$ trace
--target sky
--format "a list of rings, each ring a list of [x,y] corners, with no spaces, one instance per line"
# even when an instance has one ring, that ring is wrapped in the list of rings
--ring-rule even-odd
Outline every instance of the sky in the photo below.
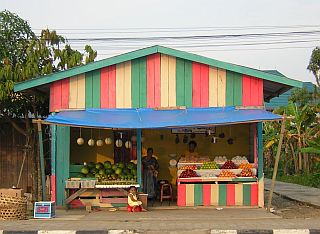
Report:
[[[35,32],[45,28],[54,29],[60,34],[66,37],[74,48],[81,50],[85,44],[89,44],[98,51],[98,60],[137,49],[157,44],[190,52],[220,60],[259,69],[276,69],[288,77],[299,80],[315,82],[313,75],[306,69],[313,49],[320,44],[320,0],[261,0],[257,1],[249,0],[198,0],[194,1],[188,0],[118,0],[114,1],[92,0],[50,0],[0,0],[0,10],[6,9],[17,14],[22,18],[28,21]],[[205,36],[210,36],[206,39],[195,39],[194,36]],[[102,40],[94,40],[78,41],[82,39],[103,38]],[[244,36],[244,34],[263,34],[263,36]],[[225,37],[233,34],[242,35],[242,37]],[[269,36],[270,33],[280,33],[280,36]],[[309,32],[306,34],[295,34],[291,32]],[[124,38],[128,39],[109,40],[111,38]],[[171,38],[186,36],[188,38]],[[224,35],[220,38],[216,38],[217,35]],[[158,37],[168,37],[163,39]]]

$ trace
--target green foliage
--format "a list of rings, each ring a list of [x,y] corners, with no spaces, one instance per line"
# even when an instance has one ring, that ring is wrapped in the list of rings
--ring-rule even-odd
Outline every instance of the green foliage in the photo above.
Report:
[[[310,59],[309,64],[307,68],[310,72],[311,71],[316,79],[317,84],[320,89],[320,48],[318,47],[316,47],[313,51]]]
[[[289,102],[290,101],[294,103],[295,103],[300,106],[304,106],[308,104],[309,103],[314,103],[315,101],[315,96],[313,92],[309,92],[309,90],[305,87],[303,88],[298,88],[294,89],[292,93],[289,98]]]

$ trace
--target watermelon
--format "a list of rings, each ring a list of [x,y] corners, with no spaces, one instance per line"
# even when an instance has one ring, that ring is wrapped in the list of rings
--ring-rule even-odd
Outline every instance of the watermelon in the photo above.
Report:
[[[137,175],[137,170],[136,169],[132,169],[131,172],[132,175]]]
[[[99,170],[104,168],[103,164],[100,162],[98,162],[95,167],[97,167],[95,168]]]
[[[104,167],[105,169],[109,169],[113,166],[112,165],[110,161],[105,161],[104,163]]]
[[[81,173],[86,175],[87,174],[89,173],[89,168],[86,166],[85,166],[81,168]]]
[[[112,165],[112,169],[115,171],[117,169],[117,165],[115,164],[116,165]]]
[[[106,174],[104,169],[100,169],[102,170],[99,170],[99,175],[105,175]]]
[[[96,174],[100,171],[98,169],[94,167],[95,168],[90,169],[90,173],[95,174]]]
[[[114,171],[110,168],[111,169],[106,169],[105,172],[107,175],[111,175]]]
[[[127,164],[127,168],[131,170],[132,169],[135,167],[134,164],[135,163],[130,162]]]
[[[122,169],[121,168],[117,168],[115,171],[115,175],[116,174],[118,175],[122,173]]]
[[[118,167],[122,169],[124,168],[124,165],[121,161],[119,164],[118,162]]]
[[[125,168],[122,170],[122,172],[125,176],[126,175],[130,173],[129,169]]]
[[[93,174],[89,173],[85,176],[88,178],[94,178],[95,176]]]
[[[90,169],[95,168],[95,166],[94,162],[89,162],[87,165]]]

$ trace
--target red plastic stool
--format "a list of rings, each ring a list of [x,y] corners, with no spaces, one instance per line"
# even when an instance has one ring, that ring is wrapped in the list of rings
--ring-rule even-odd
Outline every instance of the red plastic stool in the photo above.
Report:
[[[172,185],[168,183],[164,183],[166,184],[160,184],[160,201],[162,206],[163,199],[169,199],[169,204],[170,206],[170,202],[173,201],[173,192]]]
[[[141,212],[142,211],[142,207],[141,206],[137,206],[135,209],[135,212]],[[127,205],[127,211],[129,212],[133,212],[133,207],[132,207],[129,205]]]

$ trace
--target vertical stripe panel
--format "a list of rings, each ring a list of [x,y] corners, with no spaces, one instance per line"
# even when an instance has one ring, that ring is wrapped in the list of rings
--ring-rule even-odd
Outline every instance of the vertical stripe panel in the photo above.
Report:
[[[258,159],[258,153],[257,149],[258,151],[257,145],[258,141],[257,143],[257,124],[255,123],[250,125],[251,127],[251,131],[253,134],[253,142],[254,140],[253,144],[254,158],[254,164],[257,165]]]
[[[143,108],[147,107],[147,90],[146,65],[146,57],[143,57],[139,59],[140,61],[139,68],[139,72],[140,78],[139,76],[140,83],[140,87],[139,85],[140,91],[139,89],[140,95],[140,97],[139,108]],[[131,88],[131,85],[130,86]]]
[[[100,108],[100,69],[92,71],[92,107],[95,108]]]
[[[88,108],[92,108],[93,106],[93,79],[92,72],[89,72],[85,73],[85,107]]]
[[[155,107],[160,107],[161,105],[161,57],[160,53],[156,53],[158,54],[155,54],[155,64],[154,62],[155,68],[155,84],[154,88],[155,102]]]
[[[77,108],[81,109],[85,108],[85,98],[86,94],[85,83],[85,74],[81,74],[77,76],[78,78],[78,82],[77,89],[78,87],[77,96]]]
[[[168,107],[169,105],[169,80],[168,82],[169,76],[169,59],[167,55],[165,55],[161,54],[161,95],[160,93],[161,99],[161,107]]]
[[[203,205],[206,206],[210,206],[211,204],[211,185],[209,184],[203,184]]]
[[[243,204],[243,184],[241,183],[237,184],[235,184],[235,205],[238,206],[242,206]]]
[[[185,106],[185,64],[184,59],[176,58],[176,84],[177,82],[176,89],[176,102],[177,106]]]
[[[219,184],[219,206],[226,206],[227,204],[227,188],[226,184]]]
[[[185,99],[185,103],[186,107],[192,107],[192,62],[188,60],[185,60],[185,95],[184,93]]]
[[[53,92],[52,99],[53,97],[52,104],[52,108],[51,112],[53,112],[61,108],[62,87],[61,82],[62,81],[56,81],[52,84],[51,88],[52,94]]]
[[[176,58],[171,56],[169,56],[169,61],[168,59],[169,67],[169,71],[168,75],[169,75],[168,81],[169,85],[168,102],[169,106],[176,106]]]
[[[222,107],[226,106],[226,70],[218,69],[218,107]]]
[[[78,76],[72,76],[74,77],[70,77],[69,88],[69,107],[70,109],[75,108],[79,108],[77,107],[78,95]]]
[[[264,207],[264,178],[263,176],[259,179],[258,184],[258,203],[259,207]]]
[[[178,189],[177,194],[178,192],[177,205],[180,206],[186,206],[186,184],[178,184],[178,188],[176,189]]]
[[[211,67],[209,67],[209,98],[208,96],[209,102],[209,107],[217,107],[218,105],[218,72],[217,68]]]
[[[234,79],[234,105],[237,106],[242,106],[242,75],[238,73],[234,73],[233,75]]]
[[[134,59],[133,61],[132,59],[131,73],[131,77],[132,81],[131,86],[131,97],[132,107],[134,108],[138,108],[140,103],[140,67],[140,63],[139,59]]]
[[[61,80],[61,86],[62,84],[61,93],[61,108],[64,109],[68,109],[69,107],[69,85],[70,79],[68,78]]]
[[[200,82],[201,91],[200,95],[201,95],[200,99],[200,103],[201,107],[208,107],[209,105],[209,66],[204,64],[201,64],[201,78]]]
[[[257,78],[253,77],[251,77],[251,105],[254,106],[258,105],[259,89],[259,80]]]
[[[192,62],[192,106],[195,107],[201,107],[201,85],[201,64],[196,62]]]
[[[234,79],[233,75],[234,73],[230,71],[227,71],[226,89],[226,106],[233,106],[234,104]]]
[[[219,185],[217,184],[211,184],[211,205],[217,206],[218,204],[219,206]]]
[[[132,78],[131,77],[131,61],[128,61],[124,63],[124,77],[123,92],[124,108],[130,108],[132,107],[131,96],[132,96],[131,91]],[[146,79],[146,70],[144,73],[144,79]],[[145,87],[146,85],[146,80],[145,82]],[[146,91],[146,86],[145,88],[145,93]],[[145,95],[146,96],[146,92]],[[146,101],[146,97],[145,98]]]
[[[53,112],[54,110],[54,90],[53,86],[54,88],[54,83],[50,85],[50,92],[49,107],[49,112]]]
[[[242,99],[243,105],[244,106],[250,106],[251,104],[251,80],[249,76],[245,75],[243,75],[242,80],[242,95],[243,101]]]
[[[254,184],[252,184],[251,187],[251,206],[258,206],[258,184],[256,183]]]
[[[124,89],[125,71],[125,67],[124,63],[121,63],[116,65],[116,108],[124,108]]]
[[[186,206],[194,206],[194,184],[186,184]]]
[[[100,104],[101,108],[109,108],[109,76],[108,78],[109,72],[108,73],[109,67],[106,67],[101,69],[100,80]]]
[[[201,184],[195,184],[194,187],[194,205],[197,206],[202,206],[203,204],[203,185]]]
[[[258,104],[259,106],[263,106],[264,105],[264,101],[263,86],[263,79],[259,79],[259,87],[258,96],[257,101],[258,99]]]
[[[146,60],[147,76],[147,106],[148,108],[152,108],[155,107],[155,55],[157,54],[155,54],[147,56]]]
[[[235,204],[235,184],[227,184],[227,206],[234,206]]]
[[[251,202],[251,184],[243,184],[243,205],[246,206],[250,206]]]

